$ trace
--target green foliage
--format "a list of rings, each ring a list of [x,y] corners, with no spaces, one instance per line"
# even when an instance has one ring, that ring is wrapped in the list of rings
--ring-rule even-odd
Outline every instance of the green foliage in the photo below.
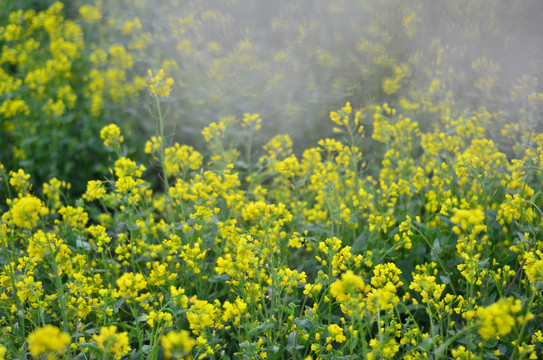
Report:
[[[456,359],[537,358],[543,354],[542,312],[543,240],[541,232],[543,164],[541,65],[541,4],[535,0],[511,4],[499,0],[450,2],[385,0],[377,1],[184,1],[180,3],[138,1],[46,2],[18,1],[0,4],[0,338],[0,358],[121,359],[288,359]]]
[[[241,117],[245,113],[259,113],[263,120],[262,125],[268,136],[286,132],[292,137],[297,155],[332,131],[327,120],[329,109],[339,107],[347,101],[362,107],[386,102],[418,118],[422,129],[435,125],[436,117],[461,115],[466,109],[476,110],[482,107],[495,117],[492,121],[512,122],[531,131],[539,131],[541,110],[525,99],[540,90],[541,64],[541,4],[535,0],[510,5],[499,1],[438,2],[425,0],[410,2],[395,0],[369,1],[276,1],[272,2],[232,1],[209,2],[187,1],[180,3],[123,0],[118,2],[96,2],[70,1],[49,11],[54,2],[15,1],[1,3],[2,33],[16,30],[20,35],[9,39],[1,37],[3,90],[0,99],[3,104],[0,160],[11,169],[23,166],[34,174],[38,183],[55,176],[70,180],[77,193],[81,193],[85,177],[94,177],[103,170],[107,156],[94,140],[100,127],[111,122],[118,123],[128,135],[130,152],[139,151],[139,145],[155,132],[154,123],[140,119],[150,108],[143,89],[145,70],[163,68],[176,80],[174,96],[169,98],[169,115],[165,120],[166,133],[179,142],[198,147],[203,146],[197,135],[203,127],[225,116]],[[35,74],[46,89],[37,91],[29,74]],[[47,19],[55,23],[55,31],[39,24]],[[441,114],[441,107],[449,108],[455,114]],[[372,146],[366,145],[365,154],[372,157]],[[60,41],[65,50],[55,51]],[[410,103],[421,103],[419,108],[411,108]],[[16,107],[12,100],[25,101]],[[371,133],[370,121],[364,121]],[[37,49],[30,39],[41,45]],[[253,145],[262,146],[257,138]]]

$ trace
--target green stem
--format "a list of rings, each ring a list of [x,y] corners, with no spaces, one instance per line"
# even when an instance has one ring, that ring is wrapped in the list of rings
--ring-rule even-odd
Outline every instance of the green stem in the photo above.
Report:
[[[17,290],[15,278],[15,274],[14,263],[11,259],[7,259],[9,266],[9,271],[10,279],[14,294],[14,298],[17,305],[17,315],[19,319],[19,326],[20,336],[23,341],[25,338],[25,321],[23,308],[18,295]],[[5,237],[2,242],[3,247],[6,254],[11,254],[7,245],[7,240]],[[9,185],[8,188],[9,190]]]
[[[160,104],[159,96],[156,94],[154,95],[157,109],[158,121],[158,131],[160,139],[160,143],[159,156],[160,161],[162,170],[162,177],[167,206],[166,212],[167,212],[170,218],[170,222],[173,222],[173,212],[171,208],[171,201],[167,171],[165,163],[164,130],[164,120],[161,109]]]
[[[69,332],[69,324],[68,320],[67,311],[66,299],[64,295],[64,287],[58,266],[55,258],[53,258],[52,261],[54,279],[57,292],[57,294],[61,309],[61,316],[63,321],[62,328],[64,332]]]

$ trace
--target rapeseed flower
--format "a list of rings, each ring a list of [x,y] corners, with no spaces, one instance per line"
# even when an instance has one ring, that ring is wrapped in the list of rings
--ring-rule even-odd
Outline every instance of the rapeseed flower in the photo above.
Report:
[[[524,270],[529,281],[533,284],[543,281],[543,253],[540,251],[538,249],[535,255],[533,252],[526,253],[525,256]]]
[[[396,294],[397,290],[395,286],[391,282],[387,282],[384,286],[374,289],[369,292],[367,296],[367,307],[371,314],[375,314],[380,311],[386,310],[389,311],[393,310],[394,306],[398,304],[400,300]]]
[[[171,90],[171,86],[172,86],[174,82],[173,78],[168,78],[164,79],[166,75],[163,69],[160,69],[157,75],[154,77],[152,72],[149,68],[148,72],[149,78],[149,89],[153,95],[161,97],[166,97],[170,94]]]
[[[447,356],[457,359],[499,356],[537,357],[541,349],[540,312],[531,325],[523,327],[539,308],[538,289],[543,278],[543,241],[539,232],[542,200],[537,190],[542,178],[543,136],[532,131],[543,108],[543,97],[534,78],[521,79],[511,95],[511,102],[521,104],[521,112],[461,107],[454,92],[449,93],[451,51],[437,41],[429,45],[437,56],[420,84],[423,94],[408,91],[412,76],[421,56],[399,57],[384,46],[398,43],[393,27],[382,32],[381,23],[392,24],[384,13],[371,20],[356,51],[381,69],[370,78],[367,70],[358,67],[367,84],[398,105],[403,115],[387,103],[356,110],[349,103],[329,115],[337,137],[322,140],[298,157],[299,146],[287,135],[277,135],[258,150],[252,136],[270,117],[245,112],[241,118],[224,117],[204,128],[202,134],[209,147],[205,154],[186,144],[165,145],[161,108],[156,109],[160,128],[143,149],[159,167],[164,185],[155,193],[142,177],[146,167],[124,155],[122,131],[113,123],[99,132],[105,146],[115,151],[109,178],[89,181],[82,199],[66,199],[69,184],[55,179],[35,187],[42,190],[43,200],[32,194],[30,176],[23,170],[9,172],[0,165],[1,204],[0,245],[4,247],[0,277],[0,306],[7,314],[1,321],[0,342],[20,343],[21,318],[60,321],[76,330],[96,328],[96,323],[129,324],[130,332],[118,332],[115,326],[104,327],[90,338],[78,335],[70,355],[89,358],[156,357],[161,342],[166,358],[216,357],[239,350],[234,356],[272,358],[289,351],[292,357],[337,358],[363,353],[370,359],[414,359]],[[104,10],[100,0],[94,6],[75,6],[73,20],[65,20],[60,1],[45,11],[14,11],[0,28],[0,41],[8,43],[0,51],[0,112],[3,116],[1,138],[10,141],[2,153],[14,156],[9,165],[40,163],[39,151],[28,143],[41,129],[71,124],[71,111],[80,105],[93,117],[119,118],[114,110],[131,104],[127,100],[146,86],[159,107],[161,98],[169,95],[174,82],[165,72],[129,79],[133,65],[156,43],[139,19],[145,1],[135,1],[128,15]],[[230,29],[231,18],[220,9],[160,23],[157,29],[175,24],[176,49],[189,56],[183,66],[172,60],[157,59],[167,72],[193,68],[194,54],[204,49],[214,66],[209,79],[226,78],[233,66],[270,71],[266,63],[254,63],[251,42],[243,42],[232,56],[228,47],[215,41],[203,43],[201,24]],[[482,93],[492,91],[496,65],[482,57],[473,64],[474,89]],[[406,7],[397,22],[402,41],[413,36],[420,9]],[[196,90],[182,101],[210,106],[226,97],[220,90],[205,98]],[[315,59],[323,68],[340,61],[327,49],[315,49]],[[348,26],[351,9],[337,2],[329,9]],[[297,27],[302,42],[319,34],[305,23]],[[67,356],[67,345],[44,351],[40,358]],[[376,146],[363,144],[363,121],[371,127]],[[289,103],[283,113],[298,116],[308,109]],[[17,349],[0,347],[0,359],[20,356]],[[415,267],[411,282],[404,287],[401,269]],[[285,64],[289,49],[277,51],[276,65]],[[122,43],[111,44],[102,34],[122,35]],[[485,307],[488,301],[505,293],[515,296]],[[271,19],[274,32],[293,24]],[[353,101],[358,101],[356,86],[345,89]],[[344,86],[344,78],[331,78],[333,88]],[[35,110],[47,115],[37,127]],[[363,160],[361,149],[369,152],[369,167]],[[501,125],[504,137],[491,140]],[[292,6],[280,15],[295,17]],[[168,332],[175,323],[188,329]],[[250,160],[254,150],[263,155],[255,161]],[[48,166],[37,178],[49,178]],[[365,10],[372,10],[371,1],[364,1]],[[519,119],[515,124],[503,124],[511,118]],[[332,36],[340,44],[343,33]],[[186,37],[198,33],[198,42]],[[506,143],[507,155],[498,151]],[[81,80],[75,69],[84,69]],[[263,95],[257,90],[251,100]],[[483,338],[479,345],[469,340]]]
[[[479,208],[473,209],[460,209],[454,208],[454,214],[451,218],[452,222],[458,226],[453,227],[453,231],[459,235],[462,231],[466,231],[472,227],[474,232],[478,234],[486,230],[486,225],[482,224],[485,220],[485,216],[483,210]]]
[[[15,190],[20,194],[24,195],[30,190],[31,186],[29,181],[30,177],[30,174],[26,174],[23,169],[19,169],[17,172],[11,171],[9,173],[10,178],[9,180],[9,184],[14,187]]]
[[[358,298],[360,294],[366,292],[368,288],[364,281],[361,277],[356,275],[350,270],[349,270],[342,274],[341,280],[337,280],[331,284],[330,291],[331,295],[339,302],[344,302],[351,298]]]
[[[124,297],[130,299],[135,299],[138,295],[139,291],[147,288],[147,282],[144,276],[140,273],[135,274],[131,272],[128,272],[119,277],[116,282],[118,287],[117,296]]]
[[[115,174],[117,178],[121,178],[126,176],[130,176],[136,178],[140,178],[145,170],[146,170],[145,166],[141,165],[138,166],[134,161],[130,159],[125,157],[121,157],[115,161],[114,168]]]
[[[64,355],[70,342],[70,335],[60,330],[60,329],[52,325],[46,325],[42,328],[37,329],[28,336],[28,347],[31,354],[36,358],[44,354],[48,360],[52,360]]]
[[[62,222],[67,225],[75,229],[83,229],[86,225],[89,219],[88,213],[84,211],[82,207],[63,206],[57,211],[62,217]]]
[[[222,304],[224,311],[222,317],[222,321],[225,322],[232,320],[234,325],[239,325],[242,316],[246,314],[248,305],[244,300],[238,297],[233,303],[226,301]]]
[[[116,124],[111,124],[102,128],[100,132],[100,137],[104,142],[104,146],[112,148],[119,148],[124,139],[119,128]]]
[[[431,276],[418,274],[413,274],[413,280],[409,286],[409,288],[414,290],[421,294],[423,304],[424,303],[428,303],[432,301],[435,303],[439,300],[445,288],[445,284],[437,285],[435,276]]]
[[[346,341],[346,336],[344,335],[343,328],[336,324],[330,324],[327,329],[330,336],[326,338],[326,342],[329,343],[333,341],[340,343],[342,343]]]
[[[66,183],[65,181],[61,181],[56,178],[53,178],[43,185],[43,195],[47,197],[47,204],[53,209],[59,209],[62,205],[61,201],[62,189],[69,190],[71,187],[70,183]]]
[[[476,312],[476,315],[479,320],[479,333],[484,340],[488,340],[501,337],[511,333],[518,323],[520,319],[517,314],[522,310],[522,304],[520,299],[508,298],[506,299],[502,299],[486,307],[479,307]]]
[[[403,285],[402,280],[401,282],[399,276],[403,272],[393,263],[387,263],[385,264],[380,264],[376,265],[373,271],[374,275],[371,280],[372,287],[378,288],[383,286],[389,282],[393,284],[395,287],[399,287]]]
[[[157,153],[160,149],[162,144],[162,138],[159,136],[153,136],[152,135],[151,140],[147,141],[144,148],[144,152],[147,154],[153,154]]]
[[[90,6],[81,6],[79,10],[80,15],[81,15],[85,22],[92,24],[98,21],[102,18],[102,15],[99,8]]]
[[[217,306],[204,300],[200,300],[195,297],[190,299],[190,308],[187,314],[187,319],[194,334],[198,334],[205,330],[206,328],[210,328],[214,326],[216,322],[220,317],[220,311]]]
[[[159,312],[152,310],[147,316],[147,325],[148,323],[151,328],[157,327],[155,326],[160,326],[159,330],[162,330],[169,327],[173,325],[172,318],[172,314],[168,312],[158,311]]]
[[[248,127],[255,130],[256,131],[260,130],[262,120],[259,114],[251,114],[245,113],[242,122],[242,127]]]
[[[477,356],[472,352],[468,350],[467,350],[465,346],[460,345],[455,349],[452,350],[452,355],[455,360],[478,360],[481,358]]]
[[[106,193],[106,190],[102,181],[96,180],[90,180],[89,182],[88,180],[86,192],[82,195],[82,198],[89,202],[94,200],[101,199],[103,198]]]
[[[370,340],[369,344],[371,348],[371,352],[367,354],[367,360],[387,359],[391,359],[400,349],[395,339],[393,338],[386,340],[382,342],[378,339],[375,338]]]
[[[109,354],[113,355],[115,359],[121,359],[125,355],[129,353],[131,349],[129,340],[127,332],[117,333],[117,326],[113,325],[106,327],[101,327],[99,334],[93,335],[93,339],[96,343],[99,349],[101,349],[105,354]]]
[[[196,345],[196,341],[190,337],[190,333],[185,330],[178,331],[171,331],[161,337],[161,343],[164,349],[164,354],[167,359],[179,359],[192,358],[190,354],[192,350]]]
[[[47,215],[50,211],[41,200],[33,196],[28,195],[14,200],[8,199],[8,204],[11,206],[10,211],[5,213],[2,217],[3,220],[16,226],[25,229],[31,229],[35,228],[40,220],[40,217]]]

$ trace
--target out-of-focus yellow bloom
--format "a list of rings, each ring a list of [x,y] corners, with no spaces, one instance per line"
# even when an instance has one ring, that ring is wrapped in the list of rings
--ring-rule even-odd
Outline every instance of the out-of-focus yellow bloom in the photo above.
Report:
[[[468,350],[463,346],[459,346],[458,348],[452,350],[452,355],[454,359],[459,360],[469,360],[467,359],[475,360],[479,360],[480,358],[470,351]]]
[[[62,190],[60,189],[66,189],[66,190],[70,189],[71,185],[70,183],[66,183],[65,181],[61,181],[56,178],[52,178],[48,183],[43,184],[43,195],[47,197],[48,201],[47,202],[52,209],[57,209],[62,206],[61,200]]]
[[[149,88],[153,95],[161,97],[165,97],[169,95],[171,91],[171,87],[175,83],[172,77],[164,79],[166,75],[163,69],[160,69],[159,73],[155,77],[149,68],[148,73],[150,79]]]
[[[261,124],[262,120],[259,114],[251,114],[245,113],[242,122],[242,127],[246,127],[253,128],[257,131],[261,128]]]
[[[145,145],[144,152],[147,154],[151,154],[155,153],[159,151],[162,143],[162,140],[160,136],[152,136],[150,141],[147,141]]]
[[[329,344],[331,341],[335,341],[339,343],[342,343],[346,341],[346,336],[344,335],[343,328],[336,324],[332,324],[328,327],[328,331],[330,335],[330,336],[326,338],[326,340]]]
[[[117,333],[117,326],[112,325],[108,327],[102,327],[99,335],[94,335],[93,338],[96,342],[99,348],[105,352],[114,355],[115,359],[120,359],[124,355],[128,353],[131,349],[129,344],[129,340],[127,332]]]
[[[41,200],[35,197],[27,195],[27,196],[13,200],[8,199],[8,204],[11,204],[11,209],[2,216],[2,220],[15,225],[21,228],[30,229],[36,227],[40,219],[40,216],[45,216],[50,212]]]
[[[115,161],[114,167],[115,171],[115,175],[119,178],[125,177],[126,176],[130,176],[135,178],[139,178],[146,169],[143,165],[138,166],[134,161],[126,157],[122,157]]]
[[[170,176],[178,176],[188,171],[188,169],[195,170],[199,169],[203,162],[203,156],[191,146],[175,143],[174,146],[165,149],[165,161],[166,173]]]
[[[80,11],[79,9],[80,14],[85,22],[91,24],[96,22],[102,18],[102,15],[99,9],[95,7],[89,6],[81,6]]]
[[[164,329],[164,327],[168,327],[172,326],[172,314],[167,312],[159,311],[158,312],[153,310],[147,316],[147,322],[151,328],[156,327],[154,326],[159,326],[160,329]]]
[[[98,180],[90,180],[87,184],[87,188],[86,192],[81,196],[87,201],[92,201],[94,200],[103,198],[103,197],[106,192],[105,188],[102,182]]]
[[[180,332],[171,331],[161,337],[161,342],[164,349],[164,354],[167,359],[179,359],[190,358],[190,353],[196,344],[196,341],[190,337],[190,333],[185,330],[178,331]]]
[[[537,282],[543,281],[543,254],[541,251],[537,250],[535,255],[533,252],[526,253],[525,256],[524,270],[529,281],[533,284]]]
[[[57,355],[63,356],[70,341],[70,335],[61,331],[60,329],[52,325],[47,325],[42,328],[39,328],[29,335],[28,340],[28,345],[30,353],[36,358],[41,355],[47,355],[47,359],[55,359]]]
[[[483,223],[485,219],[485,215],[482,209],[479,208],[475,209],[460,209],[454,208],[454,216],[451,217],[451,221],[457,226],[452,230],[459,235],[463,231],[467,230],[473,226],[475,233],[479,233],[487,229]]]
[[[30,111],[28,106],[24,100],[18,99],[8,99],[3,102],[0,107],[0,114],[3,114],[5,118],[13,117],[18,114],[29,115]]]
[[[191,304],[190,309],[187,313],[187,319],[189,323],[191,328],[195,334],[200,332],[208,328],[213,327],[218,319],[219,315],[219,310],[215,305],[208,302],[204,300],[199,300],[195,297],[190,300]]]
[[[366,290],[366,286],[363,280],[360,276],[355,275],[351,270],[349,270],[343,274],[341,280],[336,280],[331,286],[330,291],[332,295],[338,302],[342,302],[347,300],[352,297],[357,299],[358,293]]]
[[[124,140],[123,136],[121,134],[119,127],[115,124],[111,124],[106,126],[101,130],[100,135],[101,138],[104,142],[104,146],[113,148],[115,147],[119,147]]]
[[[81,207],[64,206],[57,211],[62,217],[62,222],[70,227],[75,228],[83,229],[86,225],[89,219],[88,213],[84,211],[85,210]]]
[[[29,181],[28,181],[30,178],[30,174],[26,174],[23,169],[19,169],[17,172],[11,171],[9,173],[10,177],[9,182],[10,185],[14,187],[16,191],[20,194],[26,194],[27,191],[30,190],[31,186]]]
[[[247,303],[242,299],[238,297],[233,304],[228,301],[225,301],[222,306],[223,306],[224,310],[222,317],[223,322],[226,322],[232,320],[235,325],[239,325],[241,319],[241,315],[245,314],[247,310]]]
[[[483,339],[488,340],[509,334],[517,324],[517,319],[515,318],[515,314],[520,312],[522,308],[521,300],[512,298],[502,299],[487,307],[479,307],[476,313],[477,317],[480,321],[479,333]]]
[[[367,360],[384,359],[388,359],[393,358],[394,355],[399,351],[399,347],[394,338],[389,339],[381,343],[378,339],[373,338],[375,339],[371,339],[369,343],[372,350],[367,356]]]

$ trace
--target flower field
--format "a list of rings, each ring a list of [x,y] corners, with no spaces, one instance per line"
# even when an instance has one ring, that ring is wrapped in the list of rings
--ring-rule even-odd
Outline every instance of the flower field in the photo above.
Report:
[[[189,15],[175,19],[179,38],[193,32],[205,47],[185,39],[173,46],[187,58],[177,64],[161,45],[169,44],[174,35],[142,17],[149,5],[137,0],[126,13],[97,2],[52,3],[41,9],[3,7],[0,30],[0,359],[537,359],[543,357],[543,132],[543,91],[537,82],[537,66],[510,83],[490,54],[470,62],[469,70],[456,71],[454,58],[460,50],[436,42],[426,48],[395,50],[400,39],[415,39],[426,23],[423,0],[401,7],[400,26],[387,36],[379,30],[378,4],[399,5],[399,1],[359,2],[363,11],[376,16],[359,41],[357,62],[342,52],[325,53],[328,44],[348,44],[353,39],[341,37],[314,49],[327,79],[312,79],[309,88],[332,82],[333,91],[312,93],[319,99],[305,115],[317,118],[326,104],[326,121],[303,120],[310,94],[300,98],[258,97],[261,85],[271,92],[290,87],[287,79],[274,76],[287,68],[283,60],[304,56],[298,38],[271,61],[245,42],[234,44],[231,38],[210,42],[201,24],[205,21],[232,26],[228,16],[241,2],[220,1],[213,10],[201,12],[197,0],[184,8]],[[231,81],[243,89],[238,109],[225,109]],[[358,67],[358,77],[336,77],[337,61],[344,55],[349,72]],[[321,33],[309,22],[299,21],[300,38]],[[278,20],[300,12],[301,1],[285,7]],[[274,116],[293,118],[293,127],[307,126],[307,139],[298,127],[288,134],[288,120],[273,121]],[[240,82],[243,67],[260,75],[254,82]],[[200,79],[196,64],[212,66],[205,73],[214,88]],[[295,22],[270,21],[279,35]],[[328,14],[347,14],[338,1]],[[514,9],[521,15],[531,9],[528,1]],[[480,30],[502,28],[489,20]],[[467,0],[475,13],[487,9]],[[246,111],[261,105],[264,113]],[[279,112],[270,109],[275,104],[284,104]],[[290,76],[305,74],[297,67]],[[274,125],[285,132],[271,134]],[[210,104],[205,112],[197,104]]]

